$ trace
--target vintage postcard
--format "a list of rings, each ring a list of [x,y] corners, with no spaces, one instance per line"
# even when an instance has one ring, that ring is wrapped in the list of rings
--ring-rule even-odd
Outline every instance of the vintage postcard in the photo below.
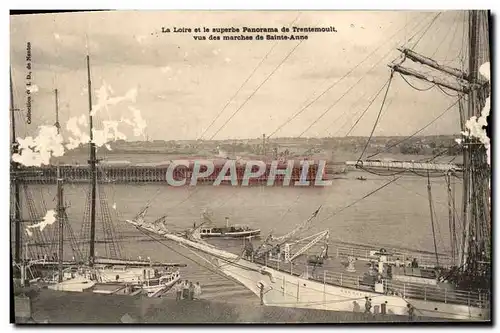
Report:
[[[10,15],[10,129],[11,133],[10,214],[12,323],[335,323],[464,322],[491,323],[492,250],[489,117],[490,109],[490,12],[474,10],[434,11],[93,11]]]

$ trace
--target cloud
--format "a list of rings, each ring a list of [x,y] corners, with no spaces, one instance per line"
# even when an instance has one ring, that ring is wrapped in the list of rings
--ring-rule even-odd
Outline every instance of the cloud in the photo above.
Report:
[[[61,135],[57,133],[57,128],[54,126],[39,126],[39,130],[38,135],[34,138],[30,136],[23,139],[21,138],[17,138],[17,142],[19,143],[19,153],[12,154],[12,160],[26,166],[40,166],[43,164],[49,164],[52,156],[58,157],[63,155],[64,153],[63,139]]]
[[[173,64],[182,63],[188,60],[192,65],[203,64],[217,58],[209,44],[198,43],[191,53],[185,49],[193,49],[191,40],[185,36],[178,36],[172,35],[151,39],[125,33],[121,34],[103,33],[89,35],[89,44],[92,66],[105,66],[110,64],[140,66],[149,66],[161,68],[165,67],[165,63]],[[55,39],[53,33],[44,35],[42,31],[28,30],[23,34],[19,33],[20,39],[16,41],[15,34],[11,34],[11,60],[17,66],[24,66],[26,48],[25,41],[27,37],[31,41],[32,57],[35,65],[39,69],[58,67],[73,70],[82,70],[86,68],[86,62],[85,58],[87,51],[85,46],[86,40],[84,35],[67,36],[58,35],[60,39]],[[174,45],[181,45],[178,47],[171,47]]]
[[[38,166],[50,164],[50,158],[53,156],[62,156],[65,152],[65,148],[68,150],[74,149],[82,144],[86,144],[90,142],[90,134],[88,134],[88,123],[86,114],[83,114],[77,117],[70,117],[65,125],[69,133],[66,146],[64,148],[62,135],[57,133],[57,128],[54,126],[39,126],[39,134],[34,138],[30,136],[23,138],[17,138],[19,145],[19,152],[12,155],[14,161],[26,166]],[[144,135],[144,131],[147,126],[146,122],[143,118],[140,110],[131,106],[127,106],[132,113],[130,118],[122,118],[118,120],[109,119],[111,120],[102,121],[102,129],[93,128],[92,133],[93,137],[93,141],[97,147],[105,146],[106,148],[110,149],[108,142],[127,139],[126,135],[119,129],[119,125],[123,123],[132,127],[133,135],[136,136]],[[129,89],[125,95],[121,96],[115,96],[112,87],[104,82],[101,88],[97,89],[97,94],[98,98],[97,102],[92,108],[91,114],[96,115],[98,111],[106,110],[110,107],[126,101],[135,103],[137,95],[137,88]]]
[[[121,96],[112,97],[113,91],[111,87],[105,82],[103,82],[102,86],[97,90],[96,94],[98,100],[96,104],[92,106],[91,114],[93,117],[96,113],[102,109],[106,109],[106,111],[109,111],[109,106],[112,106],[124,101],[129,101],[135,103],[137,95],[137,88],[133,88],[128,91],[125,95]]]
[[[40,232],[42,232],[47,225],[52,225],[56,220],[56,214],[55,210],[48,210],[42,221],[36,224],[28,226],[26,230],[29,236],[33,236],[29,229],[39,228]]]
[[[128,106],[129,110],[133,112],[133,124],[132,124],[134,132],[134,136],[139,136],[144,135],[144,130],[145,130],[147,126],[146,121],[142,118],[141,111],[131,106]]]

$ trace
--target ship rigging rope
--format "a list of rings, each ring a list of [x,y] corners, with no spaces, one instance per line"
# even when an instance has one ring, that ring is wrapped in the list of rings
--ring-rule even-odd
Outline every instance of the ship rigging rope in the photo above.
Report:
[[[366,113],[371,106],[378,97],[388,83],[390,82],[391,78],[389,78],[381,87],[378,91],[372,98],[369,103],[360,116],[356,121],[351,127],[347,133],[346,133],[345,137],[349,136],[349,135],[352,131],[357,125],[362,118]]]
[[[216,274],[228,280],[232,281],[234,279],[221,272],[216,268],[209,267],[184,254],[151,235],[146,231],[136,227],[139,231],[148,237],[169,249],[179,255],[187,259],[200,266],[205,268],[211,272]],[[212,254],[213,257],[226,262],[236,267],[246,270],[255,271],[259,271],[236,263],[224,258]],[[337,303],[345,301],[351,301],[361,299],[365,297],[359,298],[347,299],[340,301],[338,300],[325,302],[328,303]],[[193,253],[213,266],[216,267],[215,265],[199,255],[194,251],[184,246],[184,247],[188,249]],[[252,280],[247,277],[233,271],[232,274],[237,275],[246,280]],[[316,290],[315,289],[305,286],[301,286],[301,290],[302,289]],[[307,304],[313,304],[316,302],[301,302]],[[371,298],[380,297],[385,295],[372,296]],[[324,292],[326,294],[335,296],[335,294]],[[275,289],[272,286],[268,291]],[[294,304],[302,304],[298,302],[294,302]],[[323,300],[321,304],[325,303]]]
[[[341,78],[334,82],[328,87],[319,95],[310,102],[308,103],[297,112],[293,116],[289,118],[267,137],[269,138],[278,132],[282,128],[302,113],[314,103],[334,87],[342,81],[352,73],[362,64],[378,51],[383,46],[392,40],[396,36],[405,29],[406,25],[400,29],[388,38],[360,62],[343,75]],[[381,62],[389,53],[394,50],[390,49],[377,63]],[[420,20],[414,28],[420,25],[421,21]],[[411,21],[415,21],[417,19],[416,17]],[[315,91],[312,96],[314,96],[317,91]],[[349,92],[354,86],[353,87],[346,92]],[[418,32],[412,36],[414,37]],[[332,107],[333,107],[333,104],[327,111]]]
[[[428,31],[432,25],[433,25],[436,20],[442,13],[441,11],[440,13],[436,14],[436,15],[427,27],[423,33],[415,43],[415,44],[409,49],[414,50],[419,43]],[[409,38],[412,39],[413,37]]]
[[[347,209],[351,207],[357,203],[365,199],[379,191],[401,178],[403,176],[398,176],[400,177],[396,177],[383,185],[370,192],[346,206],[334,212],[323,219],[318,222],[321,223],[329,219]]]
[[[150,238],[154,241],[167,248],[177,254],[193,262],[198,265],[203,267],[216,274],[226,279],[231,280],[231,278],[217,270],[206,266],[202,264],[190,257],[178,251],[171,246],[168,245],[163,241],[154,237],[144,230],[139,227],[135,228],[146,236]],[[228,262],[237,267],[248,270],[257,271],[252,269],[236,263],[234,263],[224,258],[214,255],[212,257]],[[242,276],[236,273],[233,274]]]
[[[405,76],[400,73],[399,74],[408,85],[414,89],[418,91],[428,91],[432,89],[432,88],[436,86],[436,84],[432,84],[428,86],[430,87],[424,88],[420,88],[415,86],[415,85],[408,81],[408,80]]]
[[[441,240],[441,242],[446,252],[447,250],[444,245],[445,243],[442,236],[440,229],[439,224],[437,221],[437,216],[434,204],[434,200],[432,196],[432,190],[431,185],[430,174],[428,170],[427,175],[429,196],[429,198],[431,210],[430,209],[432,228],[434,244],[435,248],[437,248],[436,241],[436,237],[434,229],[435,224],[437,227],[437,231]],[[437,250],[435,251],[436,257],[436,264],[438,264],[438,260],[437,259],[438,255],[438,251]]]
[[[464,48],[464,33],[465,23],[464,25],[466,11],[463,11],[460,15],[462,16],[457,18],[457,22],[455,32],[449,45],[448,50],[452,48],[454,42],[456,37],[455,36],[459,29],[460,28],[457,27],[462,26],[462,35],[460,39],[461,46],[458,53],[454,58],[450,59],[449,60],[447,55],[443,60],[439,61],[444,64],[448,64],[452,63],[457,60],[461,63],[458,64],[461,65],[463,48]]]
[[[430,56],[429,58],[434,58],[434,57],[442,46],[444,45],[446,39],[452,30],[456,31],[457,22],[456,21],[457,18],[460,14],[460,12],[457,12],[457,13],[453,20],[453,24],[451,28],[447,29],[445,34],[441,41],[438,44],[435,50]],[[436,34],[437,36],[437,32],[436,30]],[[449,46],[448,49],[446,50],[449,50]],[[453,37],[454,39],[454,34]]]
[[[393,50],[389,49],[365,74],[364,76],[361,76],[359,80],[346,91],[345,91],[343,95],[327,108],[316,120],[312,122],[306,130],[302,132],[299,136],[300,138],[306,132],[323,117],[330,111],[333,106],[334,106],[340,101],[354,88],[365,78],[367,74],[374,70],[378,64],[384,60]],[[347,109],[338,116],[333,122],[329,124],[327,128],[328,128],[337,122],[347,111]],[[414,33],[414,35],[412,37],[416,35]]]
[[[441,85],[435,83],[431,84],[428,88],[419,88],[417,87],[408,80],[403,74],[399,73],[399,74],[408,85],[414,89],[418,91],[428,91],[435,87],[436,87],[444,94],[450,97],[458,97],[459,94],[451,94],[444,89]]]
[[[210,138],[209,140],[212,140],[227,124],[246,104],[259,90],[274,74],[286,61],[295,51],[298,47],[299,46],[303,43],[304,39],[302,39],[297,43],[283,59],[271,72],[257,87],[233,113],[222,125]]]
[[[441,114],[436,117],[423,127],[415,132],[411,135],[403,139],[398,141],[382,150],[367,157],[368,159],[380,154],[388,151],[392,148],[410,139],[418,134],[427,128],[443,116],[454,106],[463,98],[459,97],[456,101],[446,108]]]
[[[279,43],[279,40],[277,40],[253,70],[249,76],[247,78],[237,90],[233,96],[229,99],[222,109],[216,116],[212,121],[208,127],[204,130],[197,140],[200,140],[219,118],[229,105],[253,76],[255,73],[260,67]],[[290,25],[291,27],[298,20],[301,14],[301,12],[299,12],[299,13],[295,19]]]
[[[207,266],[184,254],[176,250],[170,246],[159,240],[150,235],[141,229],[137,228],[139,231],[152,239],[162,245],[176,253],[185,258],[200,266],[205,268],[211,272],[216,274],[230,281],[234,281],[234,279],[226,275],[218,270],[211,267]],[[365,298],[360,296],[360,298],[356,298],[339,300],[311,302],[274,303],[267,304],[271,306],[273,305],[286,304],[329,304],[340,303],[346,301],[350,301],[361,300]],[[246,270],[257,271],[251,268],[235,263],[233,263],[226,259],[214,255],[213,257],[217,258],[223,261],[229,262],[233,265],[239,268]],[[398,296],[402,299],[408,304],[421,313],[423,313],[422,310],[417,308],[411,304],[408,300],[401,296]],[[244,279],[249,280],[249,278],[233,271],[232,274],[237,275]],[[370,296],[370,298],[374,298],[386,296],[385,294]],[[301,289],[318,290],[305,286],[301,286]],[[337,295],[325,291],[322,293],[335,296]],[[442,311],[435,311],[433,312],[443,313],[447,313]],[[267,292],[275,289],[272,286]],[[204,260],[208,262],[208,259],[202,258]],[[209,263],[213,266],[216,266],[212,263]],[[196,254],[195,252],[191,250],[192,253]],[[288,294],[292,296],[292,294]],[[199,255],[196,256],[200,257]]]
[[[392,81],[394,75],[394,71],[392,69],[391,72],[388,84],[387,83],[387,88],[383,99],[381,105],[379,112],[376,119],[369,137],[365,145],[363,150],[360,155],[360,156],[357,161],[361,161],[362,157],[366,150],[373,135],[383,110],[386,100]]]

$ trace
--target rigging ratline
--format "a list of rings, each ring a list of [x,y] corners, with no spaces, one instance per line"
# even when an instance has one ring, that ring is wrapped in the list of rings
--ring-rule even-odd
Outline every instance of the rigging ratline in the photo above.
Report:
[[[491,218],[489,180],[489,167],[486,160],[486,149],[477,138],[466,136],[463,141],[463,187],[463,219],[464,223],[461,244],[457,246],[452,236],[451,243],[453,252],[458,247],[460,251],[459,256],[459,282],[470,287],[488,284],[491,268]],[[400,48],[405,60],[407,58],[420,65],[429,67],[452,80],[447,80],[435,75],[424,74],[417,70],[404,67],[399,64],[389,64],[391,68],[402,75],[412,76],[431,83],[441,89],[446,88],[456,91],[460,97],[445,112],[467,96],[467,106],[463,107],[460,102],[461,126],[463,131],[467,131],[464,120],[478,117],[486,102],[486,98],[489,91],[489,81],[478,76],[480,51],[486,52],[481,47],[486,37],[481,38],[480,26],[487,24],[489,17],[484,15],[479,15],[479,11],[469,11],[469,68],[468,73],[459,69],[443,65],[432,59],[407,48]],[[450,227],[453,235],[452,215],[450,212]],[[381,152],[370,156],[371,158]],[[442,170],[448,172],[454,170]]]
[[[197,140],[197,141],[203,138],[203,137],[206,133],[213,125],[226,109],[232,101],[233,101],[243,88],[254,75],[268,57],[272,52],[277,45],[278,45],[279,41],[276,41],[266,54],[257,65],[246,79],[237,90],[233,96],[229,99],[221,110],[212,121],[209,125],[202,133]],[[290,25],[291,27],[297,21],[301,14],[300,12],[295,19]]]
[[[406,24],[398,30],[393,34],[387,38],[384,42],[379,45],[370,53],[362,60],[353,67],[340,78],[327,87],[324,91],[304,106],[299,109],[296,113],[289,118],[274,131],[268,136],[268,138],[272,136],[278,132],[282,128],[302,113],[339,83],[341,82],[350,75],[360,66],[365,62],[385,45],[389,42],[396,36],[405,30]],[[374,69],[376,65],[382,61],[386,56],[390,54],[393,50],[389,49],[384,55],[370,70]],[[321,118],[338,102],[343,98],[343,96],[327,109],[325,113],[320,116],[320,118],[315,121],[315,123]],[[361,81],[360,79],[356,84],[351,87],[344,95],[344,96]],[[314,123],[307,129],[299,135],[302,136]],[[418,22],[414,28],[418,27],[422,22]],[[419,32],[418,30],[410,39],[417,35]],[[416,22],[417,17],[411,20]],[[317,91],[316,91],[311,95],[314,96]]]

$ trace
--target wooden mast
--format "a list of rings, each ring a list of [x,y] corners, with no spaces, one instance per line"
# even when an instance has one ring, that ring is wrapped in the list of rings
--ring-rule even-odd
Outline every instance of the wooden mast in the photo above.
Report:
[[[59,232],[58,260],[59,280],[58,282],[62,282],[63,275],[63,259],[64,251],[63,253],[64,231],[64,221],[65,209],[63,201],[63,180],[61,174],[59,164],[57,170],[57,212]]]
[[[488,194],[482,193],[488,188],[485,169],[486,160],[482,145],[477,138],[465,137],[463,143],[463,212],[463,219],[464,223],[461,243],[458,247],[456,241],[452,241],[454,249],[459,248],[458,265],[462,271],[468,271],[474,275],[478,269],[478,263],[487,257],[489,238],[488,229],[489,225],[488,200]],[[468,131],[465,127],[466,121],[474,116],[479,116],[484,96],[483,92],[486,82],[479,78],[479,66],[480,36],[479,21],[483,18],[477,10],[469,11],[468,27],[469,39],[468,70],[467,74],[457,69],[439,64],[434,60],[407,49],[399,49],[405,56],[414,61],[430,67],[453,77],[450,81],[437,77],[432,77],[416,70],[392,64],[388,65],[394,70],[404,75],[409,75],[456,91],[460,94],[467,94],[468,99],[464,102],[460,97],[459,104],[461,130]],[[451,220],[451,229],[454,229],[454,222]]]
[[[452,191],[451,184],[451,175],[449,171],[446,175],[447,190],[448,196],[448,206],[449,224],[450,240],[451,248],[452,262],[454,266],[456,263],[456,257],[455,259],[456,254],[455,233],[455,225],[454,212],[453,208],[454,208]]]
[[[466,137],[464,140],[464,147],[463,164],[464,168],[463,193],[463,215],[464,227],[463,242],[461,258],[461,265],[464,271],[466,269],[470,248],[469,244],[470,240],[470,231],[473,213],[472,196],[472,190],[473,186],[472,181],[472,153],[473,145],[470,145],[471,139]],[[478,13],[474,9],[469,12],[469,61],[468,68],[469,76],[468,78],[470,83],[476,83],[478,78],[477,39],[477,27]],[[465,120],[469,119],[476,114],[477,101],[476,103],[477,93],[473,88],[468,95],[467,107],[465,110]]]
[[[58,281],[59,283],[63,282],[63,260],[64,252],[63,248],[64,238],[64,217],[65,209],[63,201],[63,179],[62,177],[59,162],[57,165],[57,213],[59,233],[58,242]],[[56,117],[56,121],[55,126],[57,129],[57,134],[60,135],[60,127],[58,113],[58,91],[59,90],[55,89],[55,99]]]
[[[19,164],[11,160],[11,168],[14,175],[12,180],[14,184],[14,198],[15,212],[14,214],[15,242],[14,259],[16,263],[20,262],[21,258],[21,228],[20,224],[22,219],[21,216],[20,188],[19,180],[17,173],[19,170]],[[12,70],[10,70],[10,98],[11,120],[12,142],[12,154],[18,153],[18,144],[16,139],[15,122],[15,109],[13,89],[12,76]]]
[[[90,61],[88,53],[86,58],[87,64],[88,86],[89,117],[90,139],[89,145],[90,147],[90,159],[89,159],[91,182],[91,199],[90,232],[89,262],[89,266],[93,266],[95,259],[95,235],[96,213],[96,189],[97,183],[96,166],[97,162],[96,157],[96,147],[93,141],[93,131],[92,108],[92,91],[91,84]]]
[[[434,211],[433,206],[432,193],[430,180],[429,171],[428,173],[428,182],[427,186],[428,192],[429,205],[431,224],[433,237],[434,247],[436,259],[436,266],[439,267],[439,260],[437,247],[435,231],[434,220]]]

